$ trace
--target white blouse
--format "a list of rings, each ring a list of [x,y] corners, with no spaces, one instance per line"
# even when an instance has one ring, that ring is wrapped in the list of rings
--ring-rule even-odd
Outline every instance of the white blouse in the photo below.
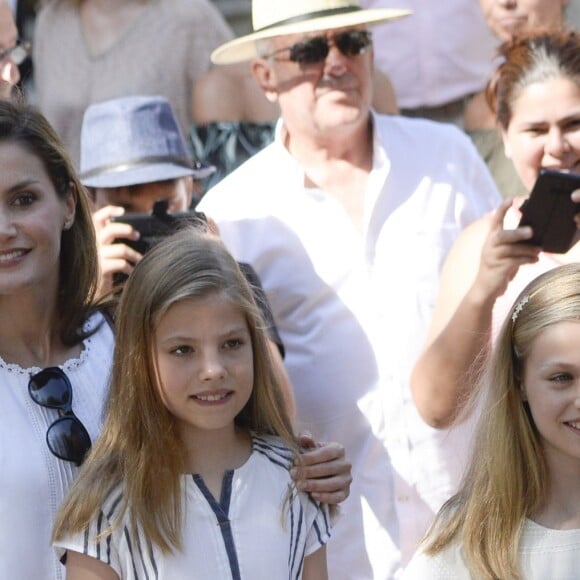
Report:
[[[522,580],[574,580],[580,578],[580,529],[568,530],[555,530],[544,527],[528,519],[525,523],[520,542],[519,551]],[[455,544],[434,556],[427,556],[423,553],[418,553],[411,561],[405,571],[404,580],[469,580],[473,578],[466,565],[460,544]]]
[[[57,458],[47,449],[46,430],[58,416],[58,410],[43,408],[29,397],[28,384],[30,376],[40,371],[40,368],[23,368],[14,364],[9,364],[0,359],[0,579],[62,580],[65,576],[65,568],[58,561],[51,547],[52,528],[58,506],[77,471],[75,464]],[[113,332],[100,314],[96,314],[87,322],[88,328],[103,323],[98,331],[84,341],[80,356],[60,365],[70,380],[73,391],[72,407],[75,414],[86,428],[93,443],[100,429],[102,410],[106,395],[114,341]]]

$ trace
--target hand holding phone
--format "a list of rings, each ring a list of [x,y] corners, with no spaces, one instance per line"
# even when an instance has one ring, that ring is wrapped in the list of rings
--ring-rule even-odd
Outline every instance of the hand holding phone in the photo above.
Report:
[[[575,203],[571,197],[573,191],[580,188],[580,175],[549,170],[542,170],[535,184],[529,197],[520,208],[522,215],[519,226],[531,226],[534,235],[527,242],[541,247],[544,251],[554,253],[566,253],[573,244],[577,230],[577,226],[574,217],[580,210],[580,203]]]

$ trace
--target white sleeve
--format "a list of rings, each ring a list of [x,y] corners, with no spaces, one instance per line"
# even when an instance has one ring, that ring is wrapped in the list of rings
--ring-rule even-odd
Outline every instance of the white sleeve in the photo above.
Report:
[[[463,559],[460,546],[454,544],[433,556],[429,556],[419,550],[413,557],[405,569],[401,580],[471,580],[471,576]]]

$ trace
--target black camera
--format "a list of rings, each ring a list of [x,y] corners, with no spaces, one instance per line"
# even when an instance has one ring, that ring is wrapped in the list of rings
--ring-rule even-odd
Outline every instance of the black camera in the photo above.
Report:
[[[128,245],[143,255],[152,247],[158,243],[164,238],[174,233],[180,228],[188,225],[204,229],[207,223],[205,215],[201,212],[192,211],[172,213],[168,213],[168,203],[166,199],[155,202],[152,213],[130,213],[125,215],[112,217],[111,221],[129,224],[141,234],[139,240],[119,239],[115,241]]]

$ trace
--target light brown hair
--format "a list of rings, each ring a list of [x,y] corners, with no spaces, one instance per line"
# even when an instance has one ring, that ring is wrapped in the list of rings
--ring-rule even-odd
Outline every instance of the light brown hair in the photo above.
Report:
[[[115,486],[122,484],[123,506],[119,519],[128,512],[133,526],[140,526],[147,537],[165,551],[181,547],[181,476],[184,470],[184,451],[171,413],[165,408],[160,395],[153,344],[155,328],[171,306],[181,301],[217,293],[226,297],[244,314],[250,334],[253,354],[254,385],[250,399],[235,420],[238,426],[256,433],[280,436],[292,450],[297,451],[290,420],[286,412],[267,342],[265,326],[249,285],[235,261],[220,240],[188,227],[150,249],[126,282],[117,313],[117,336],[112,377],[103,430],[71,488],[57,519],[54,534],[55,539],[84,530]]]
[[[518,546],[525,519],[535,513],[544,499],[550,475],[548,470],[540,437],[522,393],[521,383],[524,366],[534,341],[548,326],[566,321],[580,321],[580,264],[575,263],[553,269],[532,281],[519,296],[502,327],[486,372],[479,387],[486,395],[483,413],[478,424],[473,455],[459,492],[442,507],[421,548],[428,555],[435,555],[455,542],[460,542],[472,577],[485,579],[514,579],[520,577]]]
[[[497,52],[503,61],[496,70],[486,90],[486,97],[491,109],[496,115],[497,120],[503,129],[508,129],[512,116],[512,107],[515,100],[527,86],[554,78],[562,77],[567,78],[580,85],[580,35],[574,31],[532,31],[502,44]]]

